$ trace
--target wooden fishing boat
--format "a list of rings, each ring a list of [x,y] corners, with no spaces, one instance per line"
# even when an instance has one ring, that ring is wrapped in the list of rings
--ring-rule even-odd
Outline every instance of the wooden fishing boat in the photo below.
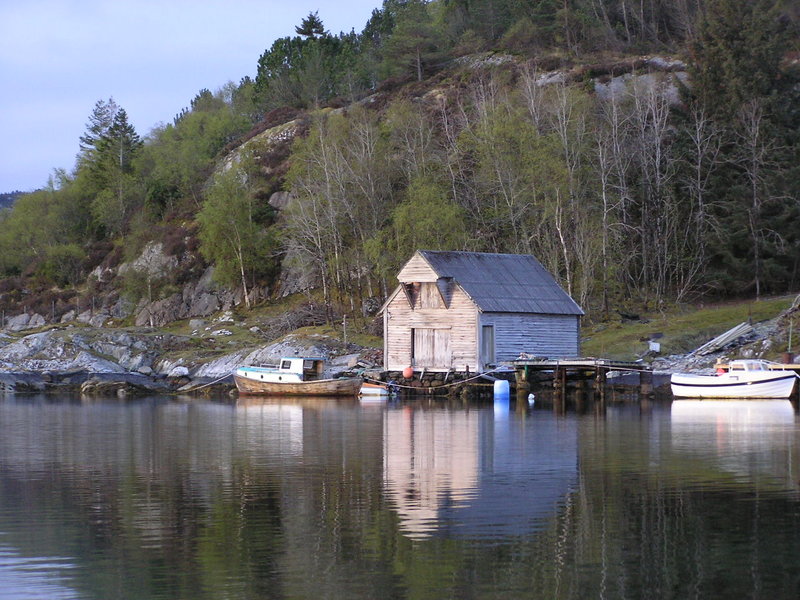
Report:
[[[234,378],[238,391],[242,394],[285,396],[357,396],[361,387],[362,381],[360,377],[338,378],[324,378],[324,360],[320,358],[282,358],[277,367],[241,366],[235,371]]]
[[[728,367],[715,375],[701,375],[682,373],[674,373],[671,377],[671,389],[674,396],[685,398],[790,398],[798,376],[793,370],[776,369],[774,364],[761,360],[734,360],[729,363]]]

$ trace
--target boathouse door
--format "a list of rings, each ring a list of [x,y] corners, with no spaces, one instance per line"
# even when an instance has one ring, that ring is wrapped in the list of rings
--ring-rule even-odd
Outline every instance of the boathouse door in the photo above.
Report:
[[[412,328],[412,364],[418,368],[450,368],[452,360],[450,346],[450,329],[438,328]]]
[[[493,325],[482,325],[481,346],[481,361],[484,366],[495,364],[495,333]]]

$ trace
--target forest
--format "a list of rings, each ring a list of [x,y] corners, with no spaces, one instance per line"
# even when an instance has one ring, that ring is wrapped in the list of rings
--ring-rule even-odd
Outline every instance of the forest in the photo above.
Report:
[[[302,287],[323,300],[329,316],[364,313],[394,288],[396,272],[416,248],[534,254],[594,320],[623,307],[657,308],[670,303],[796,292],[800,279],[800,123],[800,9],[795,2],[779,0],[537,0],[384,0],[360,32],[331,34],[318,13],[308,14],[290,35],[274,41],[257,60],[256,75],[212,92],[204,88],[170,122],[142,135],[130,125],[126,111],[110,97],[87,108],[88,120],[73,169],[56,169],[42,189],[24,195],[0,214],[0,292],[5,305],[30,303],[29,295],[47,290],[55,313],[104,290],[89,274],[99,265],[114,266],[138,257],[149,241],[162,241],[165,252],[180,257],[181,268],[156,280],[130,268],[109,285],[135,302],[171,295],[211,264],[218,284],[242,289],[248,307],[257,288],[276,295],[289,273],[302,273]],[[247,142],[265,130],[291,123],[294,131],[264,152]],[[290,200],[278,210],[269,201],[278,192],[288,192]]]

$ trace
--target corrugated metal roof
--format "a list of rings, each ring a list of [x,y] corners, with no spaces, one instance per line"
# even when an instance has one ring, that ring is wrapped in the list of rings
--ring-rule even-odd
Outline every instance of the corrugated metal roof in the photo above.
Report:
[[[420,253],[440,277],[452,277],[484,312],[502,312],[582,315],[583,311],[561,287],[534,256],[528,255],[434,251],[421,250]]]

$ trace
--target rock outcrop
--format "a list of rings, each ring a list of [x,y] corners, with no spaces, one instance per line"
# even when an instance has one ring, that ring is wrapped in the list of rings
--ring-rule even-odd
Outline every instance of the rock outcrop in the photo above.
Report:
[[[231,388],[231,374],[241,364],[275,364],[284,356],[317,356],[330,360],[332,371],[341,371],[353,364],[361,348],[323,335],[300,336],[293,333],[273,343],[234,348],[220,355],[221,346],[212,340],[221,336],[224,329],[217,329],[215,338],[208,339],[169,334],[153,329],[111,329],[73,326],[34,333],[17,339],[9,336],[0,336],[0,392],[44,392],[51,391],[74,392],[86,396],[123,397],[146,394],[158,394],[215,385],[225,392]],[[233,318],[224,313],[214,321],[218,327]]]

